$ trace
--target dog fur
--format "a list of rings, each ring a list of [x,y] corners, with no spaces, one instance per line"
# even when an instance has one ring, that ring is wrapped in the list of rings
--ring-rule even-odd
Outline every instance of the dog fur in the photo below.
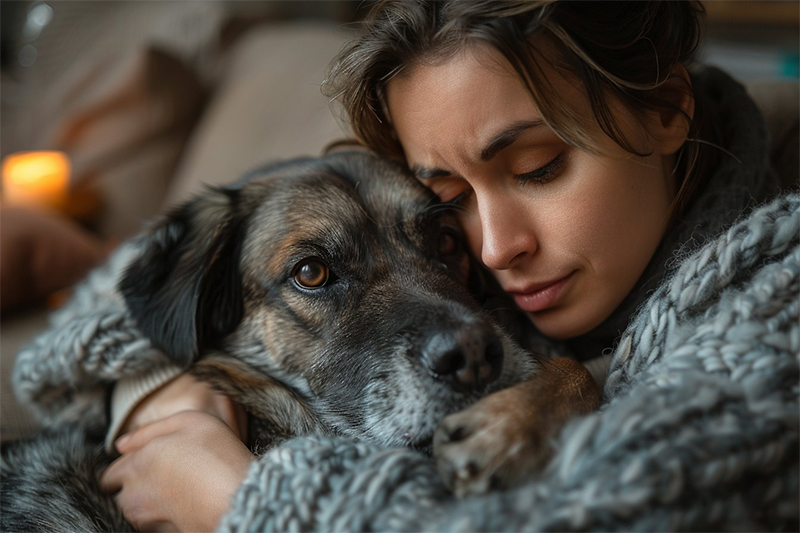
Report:
[[[532,433],[523,463],[537,468],[546,454],[541,421],[493,415],[491,424],[470,424],[498,405],[479,401],[494,392],[527,382],[506,392],[509,410],[543,396],[537,386],[563,382],[562,375],[577,372],[579,387],[592,387],[578,368],[554,370],[520,348],[497,322],[499,317],[506,326],[516,323],[509,305],[472,263],[462,243],[454,215],[400,166],[355,150],[277,164],[253,173],[232,186],[208,190],[170,213],[152,229],[141,256],[130,265],[119,287],[142,332],[177,363],[244,406],[249,415],[249,446],[262,450],[293,436],[315,434],[343,435],[387,446],[410,446],[430,453],[435,439],[437,460],[445,481],[461,495],[515,482],[520,466],[508,467],[520,428]],[[13,514],[17,522],[7,522],[6,510],[20,508],[20,466],[27,461],[43,462],[41,451],[28,456],[3,453],[3,529],[45,529],[43,519],[26,525],[24,513]],[[316,274],[328,269],[327,281],[318,287],[305,287],[296,280],[305,264]],[[79,465],[84,479],[108,463],[101,458]],[[568,413],[589,411],[597,400],[586,403],[562,402]],[[63,445],[57,440],[40,440],[30,449],[53,450]],[[107,513],[107,498],[94,511]],[[493,423],[505,419],[506,431]],[[486,437],[490,425],[498,436]],[[76,515],[93,511],[85,505]],[[57,506],[70,506],[62,497]],[[88,481],[85,490],[96,490]]]

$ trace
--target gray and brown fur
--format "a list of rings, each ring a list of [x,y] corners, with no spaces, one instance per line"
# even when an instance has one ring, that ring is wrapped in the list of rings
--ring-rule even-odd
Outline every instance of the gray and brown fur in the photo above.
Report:
[[[440,206],[433,195],[398,166],[358,151],[286,164],[249,176],[234,186],[210,191],[178,210],[154,231],[153,245],[130,268],[120,287],[145,333],[183,365],[246,407],[260,429],[251,435],[263,447],[277,438],[313,433],[341,434],[390,446],[429,447],[438,423],[447,415],[474,403],[478,398],[529,377],[534,369],[532,358],[520,350],[480,308],[468,290],[469,258],[463,246],[442,257],[436,249],[444,234],[459,239],[454,214]],[[459,343],[477,343],[476,350],[489,350],[488,343],[495,343],[500,360],[496,378],[482,387],[454,389],[448,376],[436,375],[426,357],[435,336],[456,351]],[[319,258],[330,268],[331,282],[319,289],[306,291],[293,282],[292,273],[297,264],[309,257]]]

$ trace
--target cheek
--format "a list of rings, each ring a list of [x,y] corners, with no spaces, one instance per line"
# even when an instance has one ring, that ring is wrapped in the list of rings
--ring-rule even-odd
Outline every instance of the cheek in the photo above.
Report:
[[[659,168],[648,162],[627,161],[614,165],[601,166],[591,179],[593,183],[574,198],[573,207],[569,211],[576,219],[564,226],[572,228],[572,235],[567,236],[592,264],[593,269],[607,276],[624,291],[633,285],[651,258],[666,228],[670,197]]]

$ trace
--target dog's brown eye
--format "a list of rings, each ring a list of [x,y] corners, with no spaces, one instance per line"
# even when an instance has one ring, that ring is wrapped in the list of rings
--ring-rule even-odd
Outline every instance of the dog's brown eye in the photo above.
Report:
[[[299,263],[294,269],[293,276],[296,283],[303,288],[312,289],[322,287],[328,281],[329,275],[329,270],[327,266],[317,259],[306,259]]]

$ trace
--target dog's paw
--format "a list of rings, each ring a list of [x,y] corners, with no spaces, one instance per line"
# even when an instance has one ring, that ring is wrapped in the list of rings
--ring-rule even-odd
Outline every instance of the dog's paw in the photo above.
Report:
[[[434,435],[433,451],[438,471],[442,479],[459,497],[483,493],[495,488],[506,488],[530,478],[544,467],[552,454],[551,443],[553,437],[571,418],[595,411],[600,403],[600,391],[590,373],[578,362],[568,358],[560,358],[544,363],[534,377],[525,382],[489,395],[466,410],[451,415],[443,420]]]
[[[550,455],[545,436],[537,426],[537,417],[532,415],[531,410],[520,404],[519,391],[511,388],[490,395],[466,410],[456,413],[445,418],[437,429],[434,436],[433,451],[437,469],[443,481],[458,497],[485,493],[490,490],[512,486],[522,479],[531,475],[541,467]]]

